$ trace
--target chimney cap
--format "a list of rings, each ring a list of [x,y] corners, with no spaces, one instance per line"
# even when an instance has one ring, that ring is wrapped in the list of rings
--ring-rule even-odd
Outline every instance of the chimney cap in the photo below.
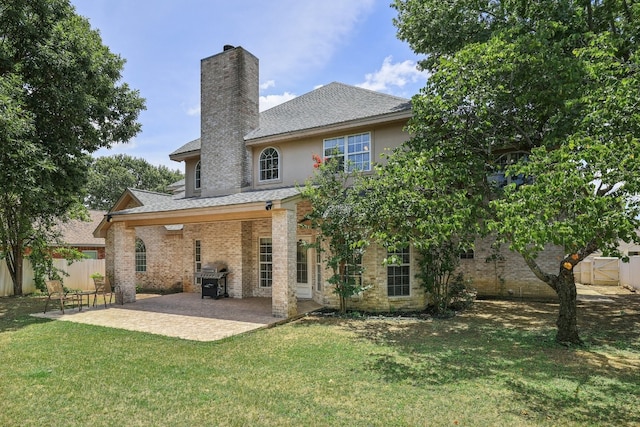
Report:
[[[226,44],[225,46],[224,44],[223,51],[227,51],[235,48],[235,46],[228,44]]]

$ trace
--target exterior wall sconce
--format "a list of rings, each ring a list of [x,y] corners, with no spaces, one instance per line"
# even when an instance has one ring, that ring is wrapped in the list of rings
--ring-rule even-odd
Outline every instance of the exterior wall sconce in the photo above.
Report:
[[[265,210],[269,211],[270,210],[272,209],[273,204],[271,200],[269,200],[265,202]]]

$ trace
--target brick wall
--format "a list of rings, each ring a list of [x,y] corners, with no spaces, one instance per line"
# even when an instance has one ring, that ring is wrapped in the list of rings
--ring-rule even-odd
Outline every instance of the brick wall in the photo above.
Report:
[[[477,290],[479,296],[494,297],[509,297],[531,299],[553,299],[557,297],[555,293],[549,286],[538,279],[531,271],[524,261],[521,255],[509,250],[506,245],[502,245],[498,254],[492,248],[495,239],[489,238],[477,240],[475,246],[473,259],[461,259],[460,270],[466,278],[471,279],[471,286]],[[537,262],[544,271],[556,274],[559,267],[559,262],[563,257],[562,248],[549,246],[538,257]]]
[[[182,250],[182,234],[174,231],[169,231],[163,226],[149,226],[145,227],[136,227],[136,237],[141,239],[144,243],[146,248],[146,263],[147,267],[146,272],[136,272],[136,286],[146,289],[171,291],[182,290],[183,286],[182,280],[182,276],[178,267],[182,264],[183,251]]]
[[[225,222],[198,224],[189,224],[184,226],[182,249],[183,253],[181,274],[185,292],[201,292],[200,286],[195,284],[195,265],[194,250],[195,240],[201,240],[201,257],[203,265],[221,260],[227,265],[229,272],[227,279],[227,288],[230,297],[243,298],[243,288],[244,276],[246,269],[243,265],[243,231],[248,226],[242,221],[229,221]],[[177,264],[174,268],[178,270]]]
[[[251,183],[251,153],[244,144],[244,136],[257,127],[259,118],[258,102],[259,98],[258,77],[258,59],[243,48],[239,47],[229,49],[201,61],[201,195],[206,196],[228,194],[239,191]]]

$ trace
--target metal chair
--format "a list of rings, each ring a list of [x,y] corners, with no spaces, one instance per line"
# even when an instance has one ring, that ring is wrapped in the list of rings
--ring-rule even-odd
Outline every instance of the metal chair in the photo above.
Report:
[[[67,301],[78,302],[78,296],[73,293],[69,293],[65,292],[61,280],[51,280],[46,282],[45,281],[48,295],[45,305],[44,312],[45,314],[50,300],[53,299],[59,300],[62,313],[64,314],[64,302]]]
[[[99,295],[103,295],[105,308],[107,307],[107,293],[109,296],[109,304],[111,304],[112,299],[113,295],[113,291],[108,277],[102,278],[93,278],[96,291],[94,297],[93,306],[95,307],[98,294]]]

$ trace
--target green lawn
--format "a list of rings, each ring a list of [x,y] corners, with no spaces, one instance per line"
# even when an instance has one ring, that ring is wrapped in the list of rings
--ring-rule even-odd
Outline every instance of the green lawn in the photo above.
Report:
[[[196,342],[68,322],[34,319],[27,313],[41,311],[44,303],[33,298],[0,298],[0,352],[3,370],[0,379],[0,426],[225,426],[442,426],[447,425],[492,426],[640,425],[640,296],[628,295],[615,304],[582,304],[579,326],[587,345],[583,348],[564,348],[553,343],[555,304],[479,301],[471,311],[450,320],[306,318],[296,322],[211,343]]]

